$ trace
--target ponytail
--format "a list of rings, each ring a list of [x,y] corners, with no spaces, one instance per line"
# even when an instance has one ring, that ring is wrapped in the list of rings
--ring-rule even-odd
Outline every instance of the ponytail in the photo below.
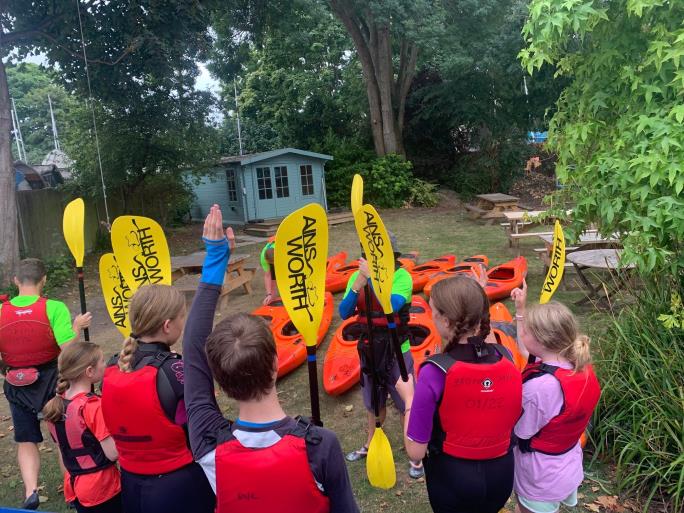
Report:
[[[580,372],[591,362],[590,345],[590,340],[588,336],[584,335],[579,335],[575,340],[571,350],[568,355],[568,359],[574,364],[575,371]]]
[[[42,411],[44,420],[53,423],[63,420],[64,414],[64,404],[63,395],[69,387],[69,383],[60,373],[57,384],[55,397],[49,400]]]
[[[137,351],[138,345],[137,339],[131,334],[124,342],[122,349],[119,356],[118,363],[119,369],[123,372],[132,372],[131,362],[134,354]]]

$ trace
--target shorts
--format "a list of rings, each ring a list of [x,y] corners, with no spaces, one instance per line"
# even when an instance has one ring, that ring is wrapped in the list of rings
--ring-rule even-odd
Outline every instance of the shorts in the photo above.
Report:
[[[386,386],[381,386],[378,391],[378,405],[380,409],[385,408],[388,392],[399,411],[402,415],[406,406],[397,391],[394,384],[400,379],[400,369],[395,357],[390,374],[389,380],[390,384]],[[369,412],[373,412],[372,401],[372,377],[364,374],[361,381],[363,401],[365,407]],[[411,352],[407,350],[403,355],[408,374],[413,376],[414,372],[414,364]]]
[[[568,497],[560,501],[539,501],[528,499],[518,495],[518,500],[520,504],[533,513],[556,513],[560,508],[561,504],[571,507],[575,507],[578,503],[577,490],[576,488]]]
[[[14,429],[14,438],[15,442],[20,443],[28,442],[35,443],[41,443],[43,440],[38,414],[20,405],[10,401],[9,403]]]

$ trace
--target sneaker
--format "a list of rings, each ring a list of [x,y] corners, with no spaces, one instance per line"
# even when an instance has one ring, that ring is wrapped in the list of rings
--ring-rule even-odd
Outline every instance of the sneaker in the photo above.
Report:
[[[353,462],[366,458],[366,457],[368,453],[368,449],[365,445],[362,448],[351,452],[346,455],[345,457],[347,461]]]
[[[26,498],[21,507],[26,510],[37,510],[40,504],[39,496],[37,490],[34,490],[30,496]]]
[[[409,470],[409,476],[414,479],[418,479],[424,476],[424,467],[422,463],[417,464],[412,461],[409,460],[410,465]]]

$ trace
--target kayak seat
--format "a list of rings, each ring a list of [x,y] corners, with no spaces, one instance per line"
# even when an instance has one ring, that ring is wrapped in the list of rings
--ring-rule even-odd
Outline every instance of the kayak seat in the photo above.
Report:
[[[488,276],[490,279],[499,280],[512,280],[515,276],[515,271],[513,268],[505,267],[503,268],[494,269],[493,272],[489,273]]]
[[[411,334],[409,338],[411,346],[417,346],[421,345],[430,334],[430,330],[422,326],[409,325],[409,329]]]
[[[421,265],[413,268],[412,273],[419,273],[429,271],[436,271],[440,269],[440,267],[439,266],[429,265]]]
[[[425,313],[425,308],[421,307],[423,306],[418,306],[412,305],[411,306],[409,309],[409,313],[414,314],[420,314]]]
[[[362,323],[353,323],[346,326],[342,331],[342,336],[343,340],[348,341],[356,341],[360,339],[362,333],[366,332],[366,326]]]
[[[285,336],[295,336],[299,334],[299,332],[292,322],[293,321],[288,321],[282,329],[282,335]]]

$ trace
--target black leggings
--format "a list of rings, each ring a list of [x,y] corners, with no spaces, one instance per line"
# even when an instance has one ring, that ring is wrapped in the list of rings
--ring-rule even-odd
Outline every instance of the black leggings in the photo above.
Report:
[[[429,456],[424,459],[427,489],[431,507],[435,513],[498,513],[510,497],[513,486],[514,462],[512,450],[505,456],[495,459],[478,461],[455,458],[442,453],[436,456]]]
[[[103,503],[91,507],[82,506],[78,500],[76,500],[72,503],[78,513],[123,513],[121,494],[119,493]]]
[[[123,504],[125,513],[213,513],[215,506],[215,495],[200,465],[195,462],[173,472],[161,475],[140,475],[121,470]]]

